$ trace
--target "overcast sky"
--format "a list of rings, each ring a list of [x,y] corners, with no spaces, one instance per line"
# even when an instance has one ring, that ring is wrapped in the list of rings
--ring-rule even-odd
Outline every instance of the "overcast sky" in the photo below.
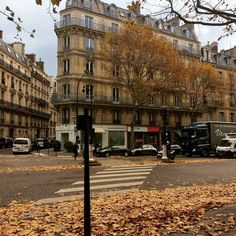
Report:
[[[56,53],[57,47],[57,39],[54,30],[54,23],[47,10],[49,4],[49,0],[43,0],[44,4],[42,6],[38,6],[35,4],[35,0],[0,0],[0,10],[4,11],[5,7],[9,6],[15,13],[18,16],[22,19],[24,28],[30,31],[36,29],[35,38],[28,37],[30,35],[23,32],[21,34],[22,43],[23,41],[26,45],[26,53],[35,53],[37,60],[42,59],[45,63],[45,70],[48,75],[56,76],[57,57]],[[208,41],[210,42],[217,41],[217,39],[222,33],[222,29],[218,27],[205,27],[197,25],[196,24],[195,29],[199,40],[204,46]],[[11,22],[5,19],[5,17],[0,13],[0,29],[3,30],[3,41],[10,43],[20,40],[15,39],[16,33],[15,25]],[[236,46],[236,33],[232,36],[219,41],[219,49],[227,49]],[[103,2],[109,3],[113,3],[120,7],[125,8],[132,1],[126,0],[103,0]],[[65,7],[65,0],[63,0],[59,8],[62,9]],[[59,16],[53,15],[59,21]]]

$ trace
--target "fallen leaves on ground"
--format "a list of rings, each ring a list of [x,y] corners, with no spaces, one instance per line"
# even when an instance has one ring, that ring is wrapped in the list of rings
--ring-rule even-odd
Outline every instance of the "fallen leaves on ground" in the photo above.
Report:
[[[11,173],[15,171],[46,171],[57,170],[57,171],[70,169],[74,169],[83,168],[83,165],[81,164],[68,164],[66,165],[48,166],[39,166],[21,167],[9,167],[1,168],[0,170],[0,174],[3,173]]]
[[[91,201],[91,215],[92,235],[100,236],[117,235],[137,236],[141,235],[156,236],[164,236],[176,232],[188,233],[188,235],[220,235],[231,230],[235,225],[235,215],[231,214],[227,215],[227,220],[220,221],[219,214],[214,217],[208,217],[216,223],[209,223],[205,213],[208,211],[214,210],[228,204],[236,204],[236,183],[228,183],[203,186],[185,187],[181,187],[174,189],[168,189],[161,191],[139,191],[123,193],[109,196],[101,195],[96,199]],[[47,236],[56,235],[83,235],[83,200],[67,202],[52,205],[37,205],[33,202],[24,204],[11,203],[9,206],[0,208],[0,231],[2,236],[20,235],[43,235]]]

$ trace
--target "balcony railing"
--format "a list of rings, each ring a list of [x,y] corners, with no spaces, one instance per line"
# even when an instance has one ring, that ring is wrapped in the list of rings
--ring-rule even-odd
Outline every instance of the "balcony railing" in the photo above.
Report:
[[[30,81],[30,77],[23,73],[19,70],[15,68],[11,65],[2,59],[0,59],[0,65],[1,65],[6,69],[10,71],[16,75],[28,81],[29,83]]]
[[[103,24],[99,24],[89,21],[88,21],[78,18],[73,17],[71,18],[57,22],[56,21],[55,26],[54,24],[55,30],[63,28],[69,26],[79,26],[90,29],[98,31],[105,32],[112,30],[112,28],[104,25]]]
[[[116,106],[133,107],[133,104],[131,99],[129,98],[116,97],[115,101],[113,96],[100,96],[94,95],[93,99],[87,99],[85,94],[81,94],[83,93],[81,92],[78,97],[78,102],[79,104],[98,105],[103,106],[101,105]],[[55,105],[72,103],[76,104],[77,102],[77,94],[67,94],[66,99],[63,94],[61,95],[54,93],[52,96],[52,103]],[[182,104],[178,107],[175,106],[175,104],[169,104],[165,106],[161,105],[157,101],[153,101],[151,107],[149,103],[148,103],[141,106],[142,108],[153,109],[163,109],[163,108],[175,110],[189,110],[189,108],[188,104]]]
[[[0,108],[4,108],[12,111],[15,112],[21,113],[29,115],[29,114],[33,116],[37,116],[49,119],[51,116],[50,114],[40,111],[23,106],[6,101],[5,101],[1,99],[0,100]]]

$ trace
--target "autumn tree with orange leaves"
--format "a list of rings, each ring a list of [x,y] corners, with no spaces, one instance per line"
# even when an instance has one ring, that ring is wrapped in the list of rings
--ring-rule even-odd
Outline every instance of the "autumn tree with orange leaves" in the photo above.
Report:
[[[168,91],[183,80],[184,65],[179,56],[175,48],[167,41],[156,35],[154,31],[149,26],[139,25],[132,23],[125,23],[119,32],[110,32],[106,34],[103,50],[102,54],[107,62],[106,67],[107,74],[110,78],[114,78],[114,82],[120,81],[126,89],[132,104],[131,138],[131,148],[134,148],[134,128],[136,112],[143,105],[153,96],[164,91]],[[119,71],[119,76],[114,76],[114,70]]]
[[[191,122],[196,121],[197,117],[197,114],[201,114],[207,111],[210,106],[214,104],[212,103],[218,99],[219,99],[220,94],[222,87],[222,81],[220,81],[219,75],[216,69],[212,65],[200,62],[193,62],[188,65],[188,81],[185,86],[186,91],[188,91],[185,96],[186,96],[186,105],[190,108],[191,112]]]

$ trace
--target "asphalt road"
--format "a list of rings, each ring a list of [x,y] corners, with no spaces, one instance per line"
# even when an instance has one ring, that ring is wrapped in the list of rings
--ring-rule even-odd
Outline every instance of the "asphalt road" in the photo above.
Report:
[[[9,204],[10,202],[14,200],[22,202],[27,201],[34,201],[45,198],[55,197],[55,192],[61,189],[67,188],[74,182],[83,180],[83,168],[73,169],[46,170],[42,171],[32,171],[27,168],[38,166],[52,166],[73,165],[78,163],[78,159],[76,162],[70,155],[64,156],[60,154],[56,158],[54,154],[48,157],[46,150],[43,156],[36,153],[32,155],[20,155],[12,156],[10,151],[5,150],[1,153],[2,149],[0,152],[0,170],[8,168],[12,169],[12,172],[0,172],[0,204],[1,206]],[[218,183],[224,183],[236,180],[236,159],[225,159],[214,162],[206,162],[186,164],[177,164],[173,163],[155,166],[150,174],[149,173],[144,182],[139,188],[142,189],[159,189],[170,188],[178,186],[189,186],[195,184]],[[128,157],[127,159],[110,157],[109,159],[103,158],[98,160],[103,164],[100,166],[94,166],[90,168],[91,175],[103,170],[109,166],[122,164],[122,160],[128,160],[131,162],[137,160],[156,160],[152,157]],[[14,170],[16,168],[26,168],[25,170]],[[197,160],[203,160],[203,158],[197,158],[191,158]],[[184,159],[190,160],[187,158],[181,158]]]

